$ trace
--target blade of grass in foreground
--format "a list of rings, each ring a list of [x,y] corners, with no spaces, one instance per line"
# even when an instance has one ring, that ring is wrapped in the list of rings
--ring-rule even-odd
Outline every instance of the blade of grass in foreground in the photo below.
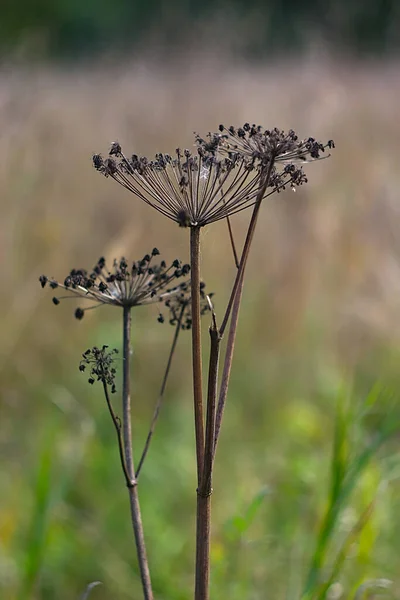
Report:
[[[321,593],[320,581],[322,570],[325,565],[331,541],[338,525],[340,515],[366,468],[383,443],[399,428],[399,423],[390,415],[386,417],[379,431],[364,450],[355,455],[351,445],[354,423],[357,422],[350,403],[346,409],[346,403],[343,397],[339,397],[335,425],[334,444],[331,465],[331,489],[327,509],[319,531],[315,550],[312,558],[303,593],[302,600],[309,600],[317,598],[321,600],[326,597],[327,588],[323,587]],[[333,567],[330,576],[335,570],[336,576],[341,563],[340,550]],[[327,575],[326,580],[330,581],[331,577]],[[367,397],[366,404],[370,404]]]
[[[51,477],[53,453],[53,433],[45,441],[40,457],[38,470],[34,492],[34,505],[32,511],[30,527],[25,553],[25,564],[23,569],[21,586],[19,596],[19,600],[25,600],[31,597],[40,572],[46,545],[48,526],[48,515],[51,496]]]
[[[374,506],[374,500],[367,507],[362,514],[355,526],[354,526],[346,537],[339,550],[332,566],[330,575],[322,585],[320,590],[317,596],[318,600],[323,600],[327,595],[328,591],[332,584],[334,584],[347,558],[353,544],[358,538],[372,514]]]
[[[352,599],[353,600],[366,600],[372,597],[372,593],[374,598],[375,596],[374,592],[381,597],[384,593],[386,597],[388,594],[391,598],[395,598],[394,594],[390,592],[390,588],[393,582],[390,580],[381,578],[379,579],[369,580],[364,582],[358,586]]]

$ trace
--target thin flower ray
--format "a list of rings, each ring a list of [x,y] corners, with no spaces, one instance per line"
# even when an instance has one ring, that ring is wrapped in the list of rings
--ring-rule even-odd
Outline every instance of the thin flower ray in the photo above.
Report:
[[[227,180],[226,178],[218,180],[218,187],[217,191],[220,195],[220,202],[214,202],[213,206],[213,196],[209,195],[208,201],[204,197],[205,205],[200,208],[205,213],[209,210],[212,219],[219,220],[225,217],[227,211],[232,214],[231,210],[236,213],[239,209],[246,208],[254,203],[256,192],[253,179],[248,183],[245,182],[250,177],[250,173],[247,169],[242,177],[243,163],[234,174],[232,179],[227,181],[228,186],[224,191],[223,187]],[[242,201],[236,197],[236,190],[240,186]],[[225,214],[220,216],[221,211]]]

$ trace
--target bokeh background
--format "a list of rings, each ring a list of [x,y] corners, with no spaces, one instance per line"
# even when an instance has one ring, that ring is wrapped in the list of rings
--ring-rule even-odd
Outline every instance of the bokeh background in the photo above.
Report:
[[[91,580],[104,582],[91,593],[96,600],[141,598],[128,513],[127,495],[120,472],[114,434],[99,387],[89,386],[77,367],[83,350],[98,343],[120,347],[121,315],[116,308],[100,308],[87,314],[82,322],[74,320],[75,301],[52,305],[50,290],[41,290],[38,279],[42,272],[62,280],[72,267],[92,267],[100,256],[140,258],[156,245],[167,259],[188,259],[188,234],[91,168],[91,154],[106,151],[116,138],[127,152],[150,155],[193,145],[193,130],[205,134],[222,123],[240,125],[246,121],[297,131],[301,137],[333,138],[338,146],[330,159],[306,166],[310,183],[295,193],[288,191],[265,202],[249,265],[228,405],[218,454],[214,485],[212,597],[234,600],[296,597],[307,569],[326,502],[337,396],[346,393],[355,406],[362,406],[376,382],[395,391],[399,383],[400,313],[400,247],[399,170],[400,122],[399,3],[395,0],[292,2],[251,0],[190,2],[140,1],[4,0],[0,22],[0,248],[2,277],[0,368],[0,597],[5,600],[60,600],[78,598]],[[157,431],[142,476],[140,494],[156,597],[165,600],[184,600],[191,596],[193,573],[195,482],[189,334],[182,333]],[[400,500],[398,442],[394,439],[373,459],[337,526],[338,540],[351,530],[362,507],[375,497],[375,507],[361,541],[352,546],[333,598],[370,578],[394,579],[394,594],[400,585]],[[134,444],[139,453],[148,428],[174,330],[158,323],[156,306],[133,312]],[[224,222],[204,230],[203,275],[221,315],[235,273]],[[367,425],[358,426],[363,444],[378,429],[382,414],[400,415],[400,404],[396,400],[379,403]],[[233,218],[235,237],[242,240],[249,214]]]

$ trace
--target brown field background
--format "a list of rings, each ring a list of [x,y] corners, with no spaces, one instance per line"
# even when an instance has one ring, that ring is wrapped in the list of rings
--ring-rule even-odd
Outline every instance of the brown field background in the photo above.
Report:
[[[223,124],[259,123],[267,127],[294,128],[300,137],[333,138],[337,145],[330,159],[305,166],[310,182],[295,193],[287,191],[265,202],[248,270],[231,393],[216,472],[213,552],[216,598],[264,598],[267,584],[273,598],[283,598],[288,566],[299,572],[313,543],[296,528],[312,530],[322,508],[335,394],[345,381],[363,395],[377,379],[397,385],[400,326],[400,170],[400,67],[398,63],[361,63],[331,60],[321,54],[306,59],[254,66],[195,55],[166,67],[148,60],[115,65],[110,62],[73,68],[2,66],[0,82],[0,203],[1,306],[0,503],[0,588],[3,598],[74,598],[95,578],[106,584],[92,593],[94,598],[128,598],[139,583],[127,557],[132,551],[123,485],[119,475],[113,435],[98,389],[88,387],[76,368],[82,351],[95,344],[119,345],[118,311],[101,307],[79,322],[73,318],[74,300],[52,305],[50,291],[41,289],[37,279],[42,273],[62,279],[72,267],[92,267],[100,256],[138,258],[157,246],[165,257],[188,259],[188,234],[93,169],[90,156],[95,152],[107,153],[110,142],[118,140],[126,152],[151,155],[193,145],[193,131],[205,134]],[[143,486],[145,517],[159,598],[186,598],[191,585],[194,482],[190,390],[189,337],[182,337],[154,450],[149,456]],[[172,330],[156,323],[157,308],[139,309],[134,325],[135,404],[138,440],[144,436],[162,374]],[[374,529],[378,549],[360,569],[360,575],[390,577],[399,572],[398,484],[395,476],[378,510]],[[234,273],[225,223],[208,227],[203,236],[203,276],[221,314]],[[275,490],[249,540],[229,541],[229,521],[265,485]],[[51,463],[50,489],[41,508],[37,484],[46,455]],[[236,236],[242,240],[249,214],[243,213],[232,220]],[[39,512],[43,518],[43,536],[34,532]],[[290,553],[296,538],[300,547],[300,559]],[[233,583],[235,573],[242,574],[240,586]],[[380,478],[378,464],[371,479]]]

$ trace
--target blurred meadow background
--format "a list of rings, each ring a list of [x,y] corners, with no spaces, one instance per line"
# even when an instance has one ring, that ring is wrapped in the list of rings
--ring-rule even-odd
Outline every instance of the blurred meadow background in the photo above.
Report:
[[[193,130],[204,135],[221,123],[239,125],[246,121],[296,130],[300,137],[333,138],[338,146],[330,159],[305,166],[310,182],[294,193],[288,190],[265,201],[248,269],[232,379],[214,478],[211,597],[232,600],[290,599],[301,596],[340,460],[361,464],[360,454],[380,436],[388,417],[393,424],[399,418],[400,310],[400,120],[400,64],[397,57],[399,10],[397,2],[319,2],[300,7],[291,2],[168,3],[163,1],[98,3],[42,2],[7,3],[1,19],[0,112],[0,244],[2,281],[0,367],[0,597],[5,600],[78,599],[91,580],[104,583],[92,591],[92,599],[136,599],[142,596],[128,514],[128,499],[119,466],[115,436],[99,385],[91,387],[77,368],[84,349],[105,343],[120,348],[120,310],[105,307],[89,312],[81,322],[74,319],[75,301],[51,302],[51,291],[41,289],[37,278],[43,273],[62,280],[73,267],[91,268],[100,256],[139,259],[156,245],[166,259],[188,260],[188,234],[120,187],[96,173],[90,161],[93,152],[106,152],[116,138],[127,153],[151,155],[193,145]],[[155,594],[159,600],[189,599],[193,583],[195,474],[189,333],[182,333],[153,443],[141,479],[140,494]],[[400,597],[400,468],[398,435],[392,435],[369,459],[340,509],[322,567],[329,572],[344,544],[347,550],[328,597],[349,599],[363,580],[392,579],[392,597]],[[134,443],[138,453],[146,437],[174,329],[157,321],[158,308],[151,306],[133,311]],[[202,277],[215,295],[215,309],[220,317],[235,273],[225,222],[204,230]],[[231,220],[236,238],[242,240],[250,213],[244,212]],[[360,536],[352,536],[363,513],[370,507]],[[206,340],[208,323],[202,320]]]

